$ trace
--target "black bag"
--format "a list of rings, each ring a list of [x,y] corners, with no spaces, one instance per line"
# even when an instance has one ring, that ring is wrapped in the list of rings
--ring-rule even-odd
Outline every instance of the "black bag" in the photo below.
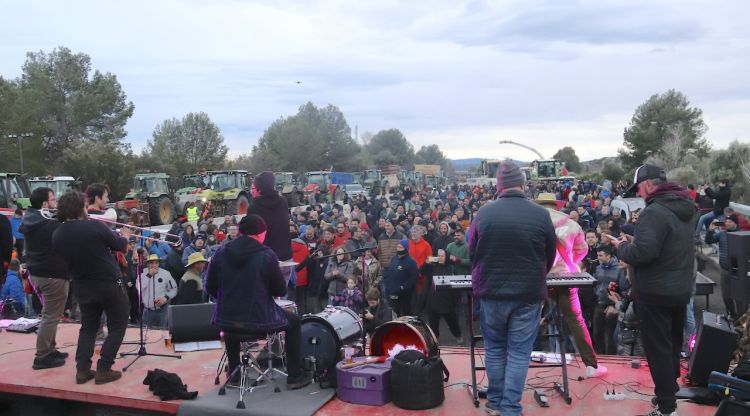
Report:
[[[732,374],[734,376],[747,381],[750,381],[750,352],[745,352],[740,361],[735,369]]]
[[[445,398],[443,383],[449,379],[449,373],[440,357],[427,358],[423,353],[415,350],[404,350],[393,358],[391,368],[391,399],[394,405],[400,408],[412,410],[421,410],[433,408],[442,404]]]
[[[724,399],[720,404],[714,416],[746,416],[750,414],[750,404],[735,400],[731,399]]]

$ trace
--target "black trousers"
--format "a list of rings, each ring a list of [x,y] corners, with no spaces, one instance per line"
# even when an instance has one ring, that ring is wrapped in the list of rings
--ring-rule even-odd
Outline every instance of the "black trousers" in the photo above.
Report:
[[[408,316],[412,315],[412,293],[406,294],[401,293],[397,299],[389,298],[390,305],[393,311],[397,317]]]
[[[130,306],[129,311],[130,321],[134,323],[140,322],[141,318],[139,308],[139,298],[137,289],[133,286],[126,289],[129,300],[129,304]]]
[[[299,316],[285,310],[288,321],[288,325],[282,329],[285,333],[285,349],[287,368],[287,372],[290,378],[301,377],[303,362],[301,352],[301,322]],[[228,329],[224,328],[224,337],[230,374],[236,366],[240,364],[240,343],[245,340],[251,339],[264,336],[266,334],[236,332],[236,329]]]
[[[454,310],[446,314],[429,311],[427,312],[429,325],[432,330],[437,338],[439,338],[440,333],[439,329],[440,325],[440,318],[443,317],[448,325],[449,329],[454,337],[461,337],[461,332],[458,319],[457,312]]]
[[[76,366],[78,370],[87,370],[91,368],[95,344],[96,335],[101,323],[102,315],[106,312],[108,334],[101,348],[100,358],[97,363],[97,371],[106,371],[110,370],[123,340],[128,321],[129,311],[129,301],[124,289],[119,283],[113,282],[88,280],[84,281],[78,280],[74,286],[74,295],[78,301],[81,313],[81,323],[76,354]]]
[[[636,312],[642,321],[641,330],[643,345],[651,374],[655,387],[655,392],[658,402],[659,410],[663,413],[670,413],[676,410],[676,399],[675,395],[679,388],[676,381],[680,376],[680,356],[683,339],[683,330],[686,318],[686,306],[662,306],[648,305],[641,302],[635,302]]]
[[[617,326],[618,320],[617,315],[608,317],[604,312],[607,305],[597,305],[594,310],[593,329],[594,338],[593,339],[593,343],[596,353],[599,354],[615,355],[617,351],[617,344],[614,338],[614,332]]]

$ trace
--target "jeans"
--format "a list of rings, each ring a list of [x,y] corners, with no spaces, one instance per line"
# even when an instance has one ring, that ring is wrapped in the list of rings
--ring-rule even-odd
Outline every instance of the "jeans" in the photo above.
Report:
[[[690,337],[696,334],[696,325],[694,309],[694,296],[691,296],[690,301],[686,308],[686,317],[684,330],[687,342],[689,342]]]
[[[484,340],[486,359],[486,372],[489,379],[489,387],[487,393],[488,402],[493,409],[497,409],[505,416],[516,416],[521,414],[522,408],[520,404],[529,366],[530,357],[541,317],[542,302],[529,303],[521,301],[502,301],[486,299],[480,299],[481,330]]]
[[[81,314],[81,323],[76,354],[76,370],[91,370],[96,335],[101,323],[102,315],[106,312],[108,334],[101,348],[100,358],[97,363],[97,371],[106,371],[110,370],[123,339],[127,326],[129,311],[129,305],[128,298],[123,287],[114,281],[109,282],[105,281],[88,280],[84,281],[76,281],[73,289],[80,306]]]
[[[711,211],[701,216],[696,225],[695,234],[698,236],[705,226],[706,228],[708,224],[715,219],[721,220],[725,216],[721,215],[717,215],[712,211]]]
[[[655,387],[654,391],[657,398],[659,410],[663,413],[670,413],[676,410],[676,393],[679,389],[676,379],[680,377],[680,356],[683,339],[683,329],[685,324],[686,306],[658,306],[645,304],[636,301],[635,306],[638,315],[642,321],[641,326],[643,343],[649,368]]]
[[[167,323],[166,321],[167,313],[167,305],[158,309],[153,309],[143,308],[143,324],[149,328],[165,328]]]
[[[301,322],[298,316],[289,311],[285,311],[288,321],[287,327],[278,330],[285,332],[285,350],[287,367],[287,371],[289,378],[299,378],[302,374],[303,362],[301,348],[302,341],[301,336]],[[259,337],[266,337],[265,333],[259,334],[236,332],[236,328],[229,329],[223,328],[229,371],[230,374],[236,366],[240,364],[240,342],[249,339],[256,339]]]
[[[43,305],[41,322],[37,332],[36,349],[36,358],[41,360],[56,350],[56,333],[58,324],[63,313],[68,296],[69,284],[69,280],[65,279],[41,277],[32,276],[31,280],[42,299]]]

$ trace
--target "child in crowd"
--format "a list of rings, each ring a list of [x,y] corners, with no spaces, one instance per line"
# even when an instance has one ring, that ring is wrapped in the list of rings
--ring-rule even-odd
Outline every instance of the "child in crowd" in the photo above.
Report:
[[[343,305],[349,308],[358,314],[361,314],[363,307],[363,294],[361,290],[358,286],[354,278],[349,278],[347,281],[347,286],[341,294],[342,301]]]

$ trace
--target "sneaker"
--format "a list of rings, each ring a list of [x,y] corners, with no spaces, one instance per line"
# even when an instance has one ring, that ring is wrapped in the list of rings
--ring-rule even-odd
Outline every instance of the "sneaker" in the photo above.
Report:
[[[659,410],[658,407],[651,412],[644,416],[678,416],[677,412],[676,410],[670,413],[664,413]]]
[[[95,380],[95,384],[99,385],[104,384],[120,379],[123,374],[119,371],[110,370],[104,371],[96,371]]]
[[[299,389],[304,387],[310,384],[312,380],[312,374],[308,372],[303,372],[303,374],[297,377],[288,376],[287,381],[287,385],[288,389],[293,390]]]
[[[96,373],[94,370],[88,369],[86,370],[77,370],[76,375],[76,383],[79,384],[83,384],[92,379],[95,377]]]
[[[501,413],[498,411],[500,410],[495,409],[491,406],[489,401],[488,400],[485,404],[485,410],[488,415],[493,416],[501,416]]]
[[[32,368],[35,370],[54,368],[62,366],[65,364],[65,360],[61,358],[57,358],[50,354],[45,357],[41,359],[35,358],[33,362]]]
[[[586,378],[599,378],[603,377],[608,373],[608,369],[604,366],[599,364],[596,368],[589,366],[586,367]]]
[[[65,352],[62,352],[58,350],[54,350],[53,352],[48,355],[55,358],[64,359],[65,359],[69,357],[69,353]]]

